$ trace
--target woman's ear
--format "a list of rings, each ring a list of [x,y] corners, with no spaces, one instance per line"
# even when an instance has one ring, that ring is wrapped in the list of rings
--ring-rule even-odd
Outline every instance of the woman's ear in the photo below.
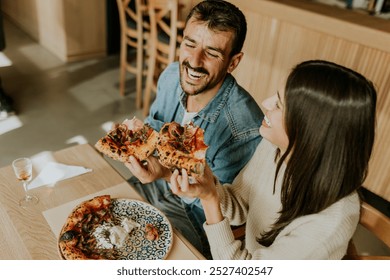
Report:
[[[241,52],[236,54],[231,58],[230,62],[227,72],[230,73],[232,73],[236,68],[239,64],[243,56],[243,53]]]

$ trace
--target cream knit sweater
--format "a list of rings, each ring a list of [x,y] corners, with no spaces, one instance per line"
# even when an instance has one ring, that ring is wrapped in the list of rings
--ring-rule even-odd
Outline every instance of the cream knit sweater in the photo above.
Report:
[[[204,224],[211,248],[213,259],[294,259],[298,260],[307,259],[341,259],[345,254],[348,243],[356,228],[359,218],[359,199],[356,192],[342,199],[319,213],[300,217],[288,225],[277,237],[271,246],[267,247],[261,246],[256,240],[260,233],[269,229],[278,216],[278,212],[281,208],[280,195],[281,180],[285,169],[281,170],[278,180],[275,194],[273,194],[273,184],[276,165],[274,161],[276,148],[264,138],[259,145],[253,157],[244,169],[239,174],[231,185],[217,186],[221,201],[222,212],[226,219],[218,223],[210,225]],[[246,231],[245,242],[235,240],[229,225],[239,225],[246,222]]]

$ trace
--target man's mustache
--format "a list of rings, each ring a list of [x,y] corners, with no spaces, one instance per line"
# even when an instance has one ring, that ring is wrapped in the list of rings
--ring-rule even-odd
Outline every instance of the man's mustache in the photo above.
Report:
[[[190,65],[188,61],[185,61],[181,64],[184,66],[196,72],[206,74],[208,75],[209,73],[205,68],[199,67],[193,67]]]

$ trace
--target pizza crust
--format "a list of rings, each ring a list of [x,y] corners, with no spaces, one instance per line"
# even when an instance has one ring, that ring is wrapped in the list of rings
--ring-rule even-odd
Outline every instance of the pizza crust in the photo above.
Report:
[[[126,152],[122,152],[118,146],[113,144],[111,146],[106,142],[107,140],[103,138],[102,138],[95,144],[95,148],[100,152],[117,161],[124,162],[122,163],[128,162],[129,156]],[[120,151],[120,153],[117,152]]]
[[[205,162],[203,160],[189,157],[182,155],[176,155],[180,152],[176,151],[172,151],[172,149],[167,148],[162,145],[159,149],[159,162],[164,166],[172,170],[177,169],[181,172],[181,169],[185,169],[190,176],[192,173],[199,174],[203,174],[205,166]]]
[[[97,150],[113,159],[124,163],[129,161],[129,157],[133,156],[140,161],[146,160],[154,151],[159,137],[158,133],[146,124],[144,125],[136,131],[128,129],[127,124],[121,124],[109,132],[105,136],[98,140],[95,146]],[[142,136],[132,142],[127,139],[131,139],[130,135],[136,135],[137,133]]]

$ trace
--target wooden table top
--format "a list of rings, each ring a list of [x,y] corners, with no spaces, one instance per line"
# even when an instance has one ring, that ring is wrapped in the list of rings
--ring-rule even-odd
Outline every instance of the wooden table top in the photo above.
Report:
[[[0,260],[27,260],[32,259],[45,260],[60,259],[57,247],[57,239],[56,228],[65,222],[60,214],[56,222],[55,216],[59,209],[67,209],[72,203],[76,205],[80,199],[90,196],[96,193],[99,194],[115,190],[126,194],[126,198],[143,200],[119,173],[89,144],[83,144],[64,149],[51,154],[57,162],[61,164],[83,166],[92,169],[92,172],[58,182],[53,186],[43,186],[29,191],[39,197],[39,203],[32,208],[27,210],[20,207],[17,202],[25,195],[21,182],[17,181],[11,166],[0,168]],[[183,236],[174,230],[173,246],[166,259],[205,259]],[[33,171],[33,178],[37,176],[37,172]]]

